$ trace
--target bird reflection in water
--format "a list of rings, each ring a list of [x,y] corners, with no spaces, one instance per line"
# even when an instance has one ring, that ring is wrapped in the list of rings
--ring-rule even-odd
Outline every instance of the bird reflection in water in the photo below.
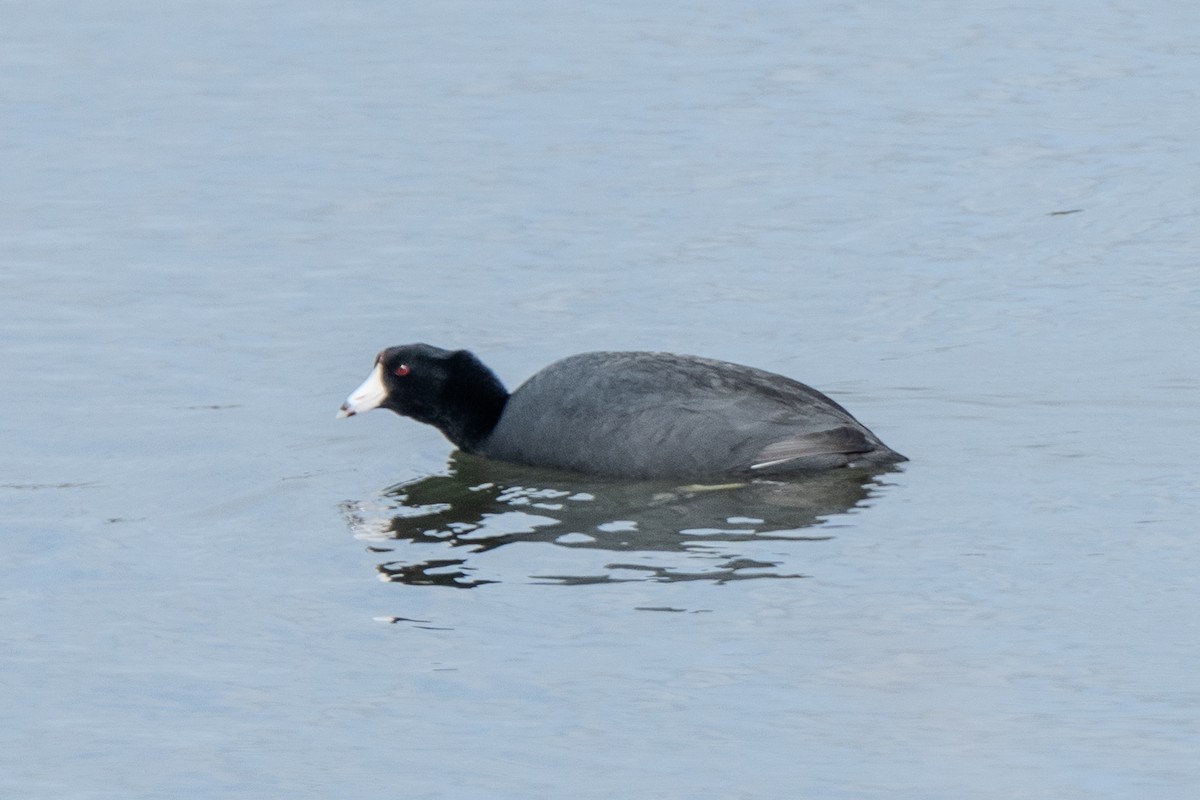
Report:
[[[472,588],[503,580],[576,585],[633,581],[707,581],[718,583],[749,579],[805,577],[782,563],[798,554],[793,543],[829,541],[827,520],[864,503],[878,486],[880,470],[844,469],[812,474],[786,482],[760,481],[714,485],[604,480],[500,463],[461,453],[453,454],[447,474],[426,477],[395,485],[373,500],[344,502],[341,507],[356,538],[366,541],[371,552],[399,555],[376,566],[382,580],[409,584]],[[549,553],[522,552],[534,545],[559,548]],[[511,558],[503,559],[494,552],[508,545]],[[526,573],[530,564],[539,564],[545,572]]]

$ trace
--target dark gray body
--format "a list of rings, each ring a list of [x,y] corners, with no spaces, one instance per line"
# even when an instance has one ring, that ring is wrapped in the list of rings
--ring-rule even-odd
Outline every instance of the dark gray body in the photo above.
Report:
[[[740,365],[692,356],[646,352],[592,352],[565,358],[543,369],[511,394],[493,431],[473,450],[492,459],[593,473],[637,477],[724,476],[763,476],[840,467],[893,464],[907,459],[886,446],[839,405],[816,390],[784,376]]]

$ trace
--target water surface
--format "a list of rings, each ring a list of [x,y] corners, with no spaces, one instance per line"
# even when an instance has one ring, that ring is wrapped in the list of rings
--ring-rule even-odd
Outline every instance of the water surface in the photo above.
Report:
[[[1192,346],[1200,323],[1195,6],[1045,5],[635,4],[146,3],[0,5],[0,342],[0,565],[1,795],[26,798],[435,797],[1194,798],[1200,640],[1195,614],[1197,374]],[[338,422],[333,414],[382,346],[412,341],[472,348],[512,386],[558,357],[596,348],[692,352],[783,372],[827,392],[912,461],[893,472],[727,487],[602,483],[455,457],[438,432],[381,412]]]

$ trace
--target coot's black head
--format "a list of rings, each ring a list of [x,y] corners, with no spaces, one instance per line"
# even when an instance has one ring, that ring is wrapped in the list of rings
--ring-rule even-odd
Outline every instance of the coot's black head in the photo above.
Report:
[[[509,395],[501,382],[476,356],[465,350],[450,351],[424,344],[411,344],[388,348],[378,354],[372,372],[341,406],[338,417],[348,417],[376,408],[385,408],[439,428],[455,445],[469,452],[473,451],[494,429]]]

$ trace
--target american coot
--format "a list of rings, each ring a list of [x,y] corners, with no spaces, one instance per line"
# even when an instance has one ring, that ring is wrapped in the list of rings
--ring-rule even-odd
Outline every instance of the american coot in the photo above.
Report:
[[[547,366],[510,394],[493,372],[468,350],[449,351],[420,343],[387,348],[376,357],[374,370],[340,407],[339,418],[381,407],[436,427],[461,450],[502,461],[595,474],[636,478],[775,475],[832,468],[894,464],[908,459],[889,448],[836,402],[810,387],[786,377],[750,367],[698,357],[654,352],[593,352],[568,357]]]

